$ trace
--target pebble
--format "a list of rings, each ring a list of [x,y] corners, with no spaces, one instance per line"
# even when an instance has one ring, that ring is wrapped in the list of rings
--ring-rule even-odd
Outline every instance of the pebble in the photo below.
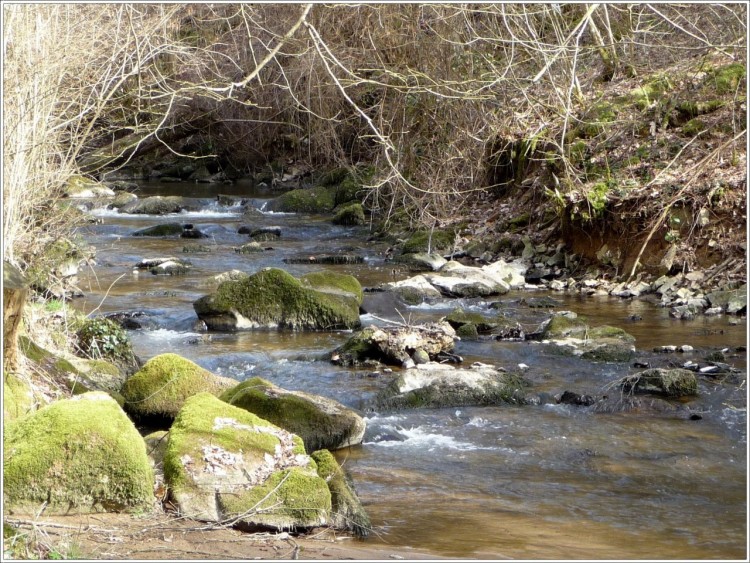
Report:
[[[699,369],[699,372],[704,374],[707,373],[711,373],[719,371],[719,368],[716,366],[706,366],[704,367]]]
[[[694,351],[694,347],[690,345],[682,345],[679,349],[680,352],[690,352]]]

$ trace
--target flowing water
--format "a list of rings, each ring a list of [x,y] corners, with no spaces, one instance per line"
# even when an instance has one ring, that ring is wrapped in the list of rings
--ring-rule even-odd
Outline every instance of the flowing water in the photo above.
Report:
[[[745,385],[701,378],[699,398],[685,405],[703,418],[643,413],[596,414],[585,408],[557,404],[439,409],[381,413],[367,409],[367,401],[393,376],[373,374],[371,370],[341,368],[316,358],[347,340],[347,331],[306,333],[272,332],[203,333],[196,330],[192,302],[214,288],[205,282],[212,275],[236,268],[251,273],[268,266],[283,267],[294,275],[325,268],[355,275],[365,288],[411,275],[383,261],[384,245],[367,242],[368,229],[334,226],[325,217],[271,213],[243,217],[241,207],[218,205],[216,193],[243,195],[261,210],[273,193],[253,192],[250,185],[216,186],[144,183],[138,196],[191,194],[201,211],[164,216],[126,215],[103,209],[93,211],[103,222],[83,227],[80,234],[97,249],[97,264],[81,274],[81,288],[86,296],[75,300],[75,306],[90,314],[141,310],[145,328],[129,332],[136,352],[144,361],[160,353],[175,352],[216,373],[239,380],[259,375],[281,386],[328,396],[356,409],[363,409],[369,425],[363,445],[336,452],[337,458],[351,474],[375,528],[369,543],[412,548],[441,557],[563,559],[730,559],[746,557],[746,495],[747,456]],[[512,292],[497,299],[502,310],[531,330],[549,315],[549,310],[528,308],[523,298],[549,296],[561,302],[560,307],[586,316],[590,324],[618,325],[637,337],[638,358],[660,367],[692,360],[700,363],[707,352],[728,348],[727,364],[746,371],[746,353],[735,349],[746,344],[746,320],[725,316],[679,321],[669,318],[668,310],[640,301],[531,291]],[[636,370],[625,364],[589,362],[552,353],[547,346],[537,342],[461,341],[455,349],[467,363],[478,361],[514,369],[523,362],[534,393],[572,391],[601,396],[614,381]],[[488,301],[446,300],[409,307],[382,292],[365,293],[363,323],[383,323],[382,319],[413,322],[438,319],[459,305],[470,310],[487,310]],[[237,232],[239,225],[282,227],[282,238],[262,245],[274,249],[252,254],[238,254],[231,248],[249,241]],[[134,230],[166,222],[191,223],[211,237],[197,241],[175,238],[131,237]],[[157,276],[133,270],[140,259],[174,255],[190,260],[194,267],[184,276]],[[343,249],[365,256],[364,264],[333,266],[283,263],[284,258]],[[655,354],[654,346],[691,344],[696,351],[682,354]],[[195,241],[213,247],[209,254],[182,254],[182,247]]]

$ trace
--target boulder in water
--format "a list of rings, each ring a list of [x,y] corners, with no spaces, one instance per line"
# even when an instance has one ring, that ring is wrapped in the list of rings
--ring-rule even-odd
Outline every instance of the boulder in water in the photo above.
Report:
[[[435,362],[419,365],[397,377],[375,398],[375,409],[429,408],[463,406],[485,406],[505,404],[519,404],[525,402],[523,389],[528,385],[520,375],[501,371],[491,366],[483,364],[476,364],[467,369],[463,369]]]
[[[332,399],[300,391],[287,391],[259,377],[254,377],[224,392],[220,397],[224,401],[254,414],[302,438],[307,451],[322,449],[333,450],[360,444],[363,438],[366,427],[365,421],[356,413]]]
[[[356,295],[352,291],[361,291],[361,287],[356,279],[348,275],[326,272],[315,277],[296,279],[284,270],[273,268],[267,268],[257,273],[236,281],[227,281],[220,284],[216,291],[195,301],[193,305],[198,317],[204,321],[210,329],[230,331],[250,329],[333,330],[359,327],[359,307],[362,294]]]

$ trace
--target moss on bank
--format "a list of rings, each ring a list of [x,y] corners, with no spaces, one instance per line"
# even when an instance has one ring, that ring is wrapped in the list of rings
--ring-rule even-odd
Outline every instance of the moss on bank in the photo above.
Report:
[[[5,432],[4,453],[5,458],[4,475],[5,506],[17,511],[35,513],[45,504],[47,513],[67,513],[71,511],[111,511],[148,509],[153,501],[153,475],[146,454],[144,441],[130,421],[114,400],[102,393],[91,393],[72,399],[62,400],[49,405],[8,425]]]

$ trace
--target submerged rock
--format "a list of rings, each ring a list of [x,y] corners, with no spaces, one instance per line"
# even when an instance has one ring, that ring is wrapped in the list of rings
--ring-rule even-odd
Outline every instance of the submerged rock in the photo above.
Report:
[[[364,256],[350,253],[315,253],[317,254],[301,255],[285,258],[284,257],[283,262],[289,264],[325,264],[332,265],[359,264],[364,262]]]
[[[331,493],[325,480],[318,475],[315,462],[307,454],[300,438],[246,411],[223,402],[208,393],[200,393],[187,400],[172,425],[164,461],[164,473],[171,495],[182,516],[210,522],[231,521],[242,528],[255,529],[262,527],[280,530],[293,530],[329,524],[331,520]]]
[[[38,514],[43,506],[46,514],[88,513],[110,511],[137,511],[148,510],[152,507],[154,478],[143,440],[135,427],[115,401],[105,393],[93,392],[55,402],[5,427],[3,480],[4,509],[12,513]]]
[[[484,364],[476,364],[467,369],[462,369],[435,362],[430,362],[405,372],[390,383],[377,397],[374,405],[376,409],[392,409],[465,406],[486,406],[512,403],[516,404],[525,403],[523,388],[528,385],[520,375],[505,372]]]
[[[333,450],[360,444],[363,438],[366,427],[365,421],[358,414],[332,399],[300,391],[291,391],[285,390],[259,377],[254,377],[224,392],[220,397],[223,401],[248,411],[302,438],[307,452],[322,449]]]
[[[183,232],[183,226],[179,223],[165,223],[141,229],[140,229],[132,233],[132,236],[157,237],[179,235]]]
[[[237,281],[225,281],[220,284],[216,292],[198,299],[193,305],[197,315],[210,329],[230,331],[250,329],[333,330],[359,327],[359,306],[361,302],[361,287],[355,277],[331,272],[313,274],[297,279],[281,269],[268,268]]]

